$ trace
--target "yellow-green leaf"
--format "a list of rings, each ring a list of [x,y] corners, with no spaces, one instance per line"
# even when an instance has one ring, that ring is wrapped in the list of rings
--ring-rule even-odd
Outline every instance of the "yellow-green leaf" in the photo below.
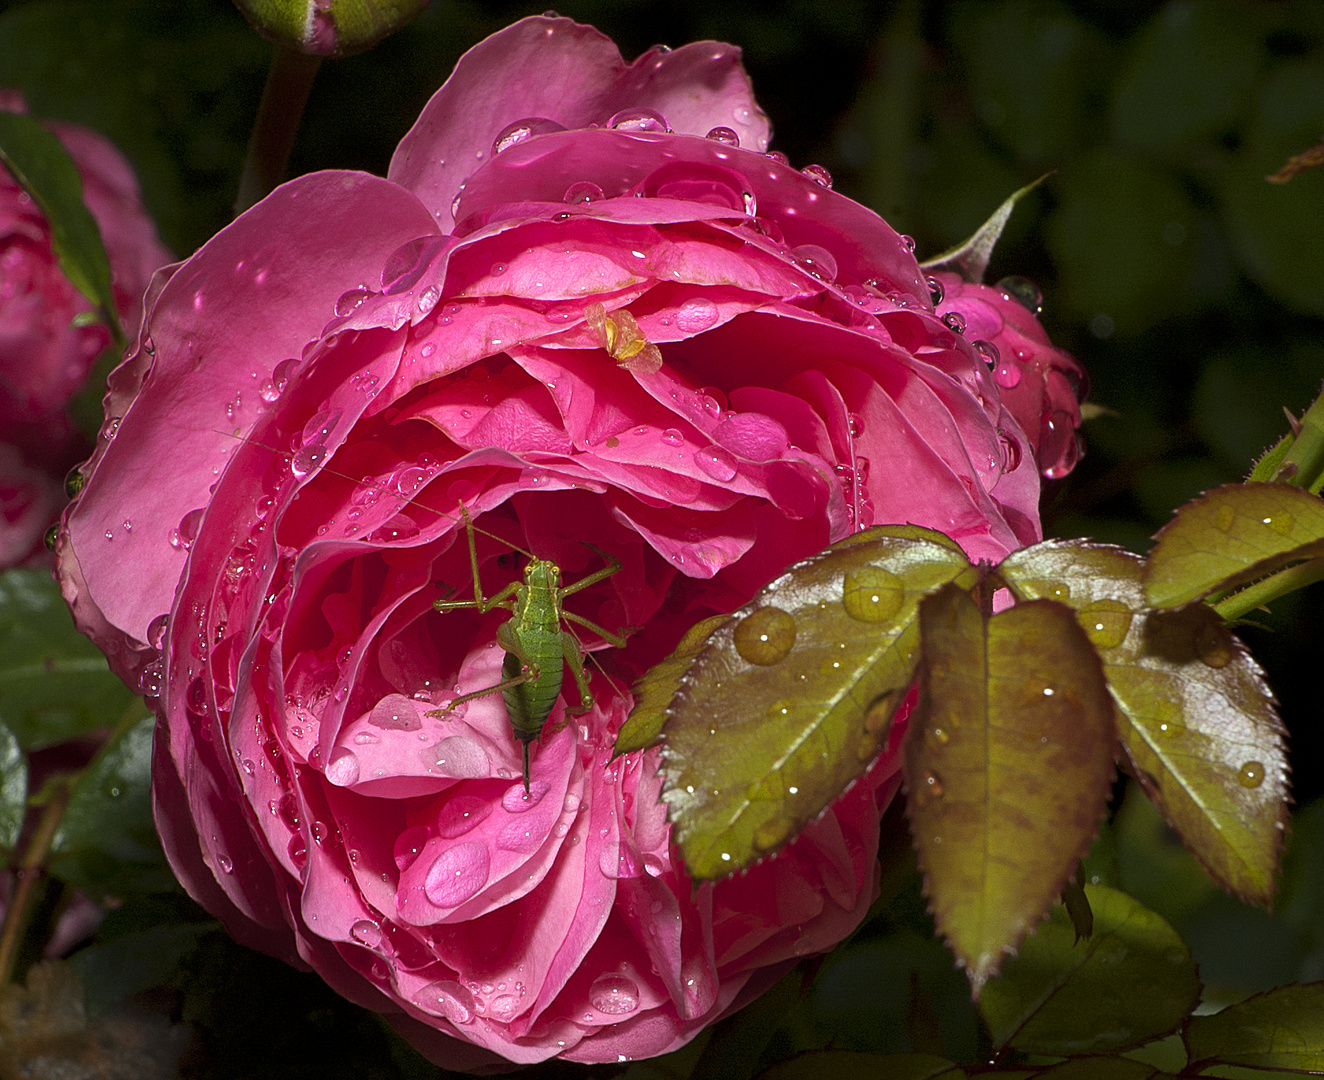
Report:
[[[1160,530],[1143,572],[1146,596],[1150,606],[1166,608],[1187,604],[1217,590],[1235,588],[1255,580],[1293,562],[1324,556],[1324,500],[1298,487],[1280,483],[1230,484],[1206,493],[1179,509],[1173,519]]]
[[[1267,1069],[1279,1069],[1324,1072],[1324,983],[1316,983],[1280,987],[1257,995],[1212,1015],[1193,1018],[1187,1025],[1184,1036],[1191,1064],[1211,1065],[1217,1063]]]
[[[1095,918],[1095,930],[1090,938],[1078,941],[1066,909],[1055,905],[1048,920],[1025,940],[1016,958],[1008,962],[1003,976],[988,983],[979,1003],[996,1047],[1009,1047],[1029,1053],[1060,1056],[1097,1054],[1135,1046],[1175,1031],[1200,998],[1200,982],[1189,949],[1165,920],[1120,891],[1103,886],[1085,886]]]
[[[613,757],[653,746],[660,738],[669,705],[693,659],[701,650],[714,630],[719,626],[732,620],[733,616],[723,614],[709,617],[689,629],[672,654],[648,670],[633,686],[634,705],[629,716],[618,733]]]
[[[1048,600],[1024,603],[987,618],[967,592],[949,585],[919,604],[923,658],[920,667],[920,703],[906,739],[905,770],[911,827],[935,921],[966,970],[976,993],[1054,900],[1089,845],[1104,814],[1113,773],[1113,709],[1097,654],[1069,608]]]
[[[1246,900],[1269,902],[1287,818],[1288,777],[1283,728],[1260,670],[1242,644],[1208,605],[1199,604],[1175,611],[1148,611],[1141,583],[1142,559],[1119,548],[1080,541],[1049,541],[1011,554],[997,570],[1014,592],[1025,597],[1051,596],[1071,605],[1103,659],[1110,690],[1119,708],[1118,731],[1124,751],[1142,787],[1218,883]]]
[[[663,794],[685,864],[694,880],[720,878],[787,843],[864,772],[888,739],[892,717],[913,677],[918,641],[915,613],[920,598],[944,583],[976,573],[957,544],[941,534],[914,526],[888,526],[861,532],[792,567],[714,631],[682,675],[667,711],[662,749]]]

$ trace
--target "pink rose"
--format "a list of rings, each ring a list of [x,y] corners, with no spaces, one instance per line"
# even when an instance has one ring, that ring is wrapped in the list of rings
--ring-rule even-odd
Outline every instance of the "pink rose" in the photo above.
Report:
[[[1053,480],[1067,475],[1079,460],[1081,449],[1077,432],[1081,422],[1080,403],[1088,394],[1088,379],[1082,366],[1069,354],[1054,347],[1036,317],[1040,300],[1038,288],[1024,278],[1007,278],[995,286],[967,283],[953,272],[934,275],[945,294],[936,309],[940,315],[954,314],[962,321],[965,336],[984,343],[979,349],[992,370],[1002,403],[1015,418],[1028,437],[1042,473]]]
[[[872,212],[833,192],[822,169],[799,172],[765,151],[769,132],[732,47],[707,41],[624,64],[609,39],[565,19],[526,18],[471,50],[398,148],[388,179],[341,171],[304,176],[278,189],[151,288],[139,345],[112,378],[107,429],[61,543],[63,587],[80,623],[159,711],[155,790],[158,827],[180,880],[244,942],[314,968],[345,996],[386,1013],[422,1051],[453,1069],[562,1057],[595,1063],[665,1053],[763,991],[802,956],[828,950],[859,924],[875,894],[878,815],[898,786],[897,740],[820,821],[749,873],[694,891],[671,846],[652,751],[611,762],[613,740],[633,701],[626,688],[704,615],[733,609],[789,564],[870,523],[910,521],[943,529],[984,560],[1037,540],[1038,475],[1030,446],[978,350],[936,316],[910,245]],[[581,628],[596,705],[582,717],[570,677],[533,754],[530,796],[520,782],[521,750],[498,694],[429,716],[452,697],[499,681],[501,611],[434,610],[433,600],[471,598],[472,577],[460,506],[475,520],[483,589],[490,597],[519,574],[527,551],[557,562],[571,584],[604,565],[591,543],[622,562],[620,572],[566,599],[566,608],[609,629],[640,628],[617,650]]]
[[[92,306],[64,277],[52,252],[48,222],[6,169],[0,168],[0,433],[0,568],[14,564],[40,548],[42,533],[56,518],[61,497],[60,482],[70,465],[86,454],[65,413],[65,405],[85,381],[94,360],[111,341],[104,325],[73,326],[72,319]],[[103,137],[77,125],[51,124],[79,167],[84,183],[84,198],[100,226],[111,263],[116,302],[127,334],[136,334],[141,316],[141,296],[153,271],[172,258],[157,240],[154,225],[143,208],[132,170],[116,149]],[[15,91],[0,90],[0,111],[26,112],[21,96]]]

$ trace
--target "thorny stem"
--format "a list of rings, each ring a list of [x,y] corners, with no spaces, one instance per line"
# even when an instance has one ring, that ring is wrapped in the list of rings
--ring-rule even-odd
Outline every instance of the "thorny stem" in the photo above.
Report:
[[[40,892],[39,885],[43,876],[43,868],[57,830],[69,802],[75,776],[61,777],[52,787],[51,792],[16,870],[16,885],[0,927],[0,986],[7,985],[13,978],[15,965],[25,929]]]
[[[1285,469],[1289,470],[1291,476],[1283,478],[1289,483],[1312,491],[1316,488],[1324,471],[1324,392],[1311,405],[1301,419],[1299,430],[1279,469],[1280,473]]]
[[[293,147],[298,127],[322,58],[301,53],[281,45],[273,45],[272,61],[250,138],[235,205],[236,216],[261,200],[282,181]]]
[[[1282,596],[1324,579],[1324,558],[1319,558],[1284,569],[1246,588],[1212,604],[1225,621],[1232,622],[1245,617],[1249,613]]]

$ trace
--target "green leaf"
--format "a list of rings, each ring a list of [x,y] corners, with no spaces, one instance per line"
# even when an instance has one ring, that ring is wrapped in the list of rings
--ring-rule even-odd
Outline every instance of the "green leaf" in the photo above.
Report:
[[[1023,942],[1017,956],[1007,962],[1002,976],[986,984],[979,1003],[996,1047],[1008,1047],[1029,1053],[1062,1056],[1104,1053],[1135,1046],[1175,1030],[1200,998],[1200,983],[1189,950],[1168,923],[1122,892],[1103,886],[1085,887],[1096,918],[1091,938],[1076,942],[1074,929],[1064,907],[1056,904],[1047,921]]]
[[[110,671],[102,653],[75,629],[69,612],[48,570],[11,569],[0,576],[0,720],[7,724],[25,750],[55,744],[115,723],[134,697]]]
[[[1178,509],[1173,519],[1160,530],[1145,566],[1143,576],[1147,601],[1156,608],[1176,607],[1201,598],[1214,591],[1239,588],[1290,563],[1324,556],[1324,500],[1299,488],[1281,483],[1246,483],[1223,486]]]
[[[1212,609],[1202,604],[1175,611],[1148,612],[1141,582],[1142,560],[1128,551],[1082,541],[1049,541],[1011,554],[997,572],[1018,595],[1029,598],[1047,596],[1070,604],[1102,657],[1111,693],[1118,707],[1118,731],[1124,751],[1143,788],[1215,880],[1241,898],[1267,904],[1284,836],[1288,795],[1285,733],[1258,665]]]
[[[139,992],[166,983],[179,967],[181,961],[194,950],[201,935],[216,929],[216,923],[183,923],[158,926],[116,938],[108,943],[92,945],[79,951],[69,961],[83,984],[88,1015],[93,1017]]]
[[[1154,1080],[1171,1075],[1160,1071],[1151,1065],[1126,1058],[1114,1056],[1089,1056],[1070,1060],[1035,1073],[1035,1080]]]
[[[696,881],[724,876],[777,849],[822,812],[855,779],[862,775],[888,739],[892,716],[912,680],[918,639],[915,612],[918,599],[941,584],[975,572],[958,545],[939,533],[913,526],[891,526],[863,531],[790,568],[712,634],[691,663],[667,710],[662,751],[663,793],[687,869]]]
[[[149,716],[124,724],[94,758],[75,783],[69,803],[52,843],[51,873],[96,898],[108,895],[169,890],[175,882],[166,865],[153,824],[150,795],[151,759],[155,717]]]
[[[77,165],[59,140],[34,118],[10,112],[0,112],[0,159],[38,206],[50,226],[52,247],[65,277],[101,312],[116,339],[122,339],[111,284],[111,270],[97,222],[83,203],[82,180]]]
[[[17,844],[25,815],[27,800],[28,770],[27,760],[15,736],[4,723],[0,721],[0,848],[12,851]]]
[[[962,243],[921,264],[924,269],[932,271],[950,271],[958,274],[967,282],[981,283],[995,247],[1017,203],[1047,179],[1053,173],[1045,173],[1037,179],[1019,189],[1001,203],[991,216],[972,236]]]
[[[920,703],[906,734],[905,771],[911,826],[935,922],[954,950],[976,993],[1053,901],[1088,848],[1104,815],[1113,772],[1113,710],[1097,655],[1069,608],[1046,600],[1021,604],[986,619],[973,598],[954,584],[919,603],[922,650]]]
[[[793,1010],[802,996],[807,975],[802,967],[796,967],[753,1003],[721,1021],[690,1076],[690,1080],[746,1080],[753,1076],[759,1060],[781,1024]]]
[[[1267,1069],[1281,1069],[1317,1072],[1324,1071],[1324,983],[1278,987],[1211,1015],[1192,1018],[1186,1026],[1184,1037],[1192,1065],[1220,1063]]]
[[[689,629],[671,655],[650,669],[632,687],[635,703],[628,718],[618,733],[613,757],[650,747],[660,740],[670,704],[692,660],[704,647],[713,631],[719,626],[732,620],[734,616],[719,614],[704,620]]]
[[[965,1080],[967,1074],[957,1065],[943,1058],[924,1054],[900,1054],[888,1055],[829,1050],[806,1053],[779,1064],[761,1074],[758,1080],[901,1080]]]

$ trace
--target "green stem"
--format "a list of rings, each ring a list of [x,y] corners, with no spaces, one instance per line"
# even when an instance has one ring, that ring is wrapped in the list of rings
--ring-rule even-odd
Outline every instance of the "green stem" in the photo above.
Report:
[[[1251,612],[1282,596],[1324,579],[1324,557],[1296,565],[1280,571],[1234,594],[1216,602],[1212,605],[1225,620],[1231,622],[1242,618]]]
[[[1279,468],[1280,478],[1286,482],[1313,492],[1318,491],[1324,476],[1324,392],[1312,404],[1300,421],[1301,427]],[[1289,475],[1282,475],[1285,470]]]
[[[274,45],[271,64],[249,143],[235,206],[236,216],[265,197],[282,181],[293,148],[298,127],[322,58],[301,53],[280,45]]]
[[[69,776],[52,785],[51,793],[26,847],[15,874],[16,885],[0,927],[0,986],[10,984],[19,950],[27,923],[40,895],[40,884],[44,874],[44,865],[72,792],[74,777]]]

